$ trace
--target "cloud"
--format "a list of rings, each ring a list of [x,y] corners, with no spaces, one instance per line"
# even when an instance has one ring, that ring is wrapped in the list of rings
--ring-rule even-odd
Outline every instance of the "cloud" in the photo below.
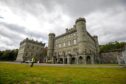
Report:
[[[66,25],[63,24],[69,24],[69,17],[67,15],[63,14],[63,12],[60,6],[58,5],[57,5],[53,7],[55,11],[50,12],[46,10],[44,6],[36,3],[36,7],[37,6],[41,9],[42,13],[39,13],[36,15],[35,14],[30,12],[27,10],[23,10],[19,8],[18,7],[13,9],[13,6],[10,6],[6,4],[0,4],[3,6],[0,9],[1,14],[0,16],[4,17],[4,19],[0,19],[0,28],[3,29],[4,29],[0,34],[1,38],[0,39],[2,43],[1,44],[2,46],[0,48],[2,48],[3,50],[3,45],[11,46],[4,49],[6,49],[11,48],[11,49],[15,47],[11,47],[12,42],[13,43],[16,43],[15,48],[17,48],[19,44],[19,42],[27,37],[31,38],[35,40],[43,41],[43,42],[47,43],[48,39],[48,33],[51,32],[55,32],[60,34],[59,31],[61,32],[66,31],[62,28],[65,28]],[[13,39],[15,41],[10,41]],[[57,32],[55,31],[56,29],[57,31]],[[7,39],[2,39],[5,38]],[[39,11],[40,11],[39,9],[38,13]],[[14,5],[14,2],[13,3]],[[11,43],[8,43],[9,42]]]
[[[9,46],[6,48],[10,48],[12,47],[10,46],[14,46],[12,48],[15,48],[19,47],[19,42],[25,38],[28,37],[32,39],[36,40],[40,39],[38,40],[41,41],[45,40],[43,41],[47,40],[47,35],[41,34],[41,32],[27,31],[25,27],[23,27],[13,24],[9,24],[2,22],[0,24],[0,30],[2,30],[2,32],[0,32],[0,34],[1,46],[0,47],[2,47],[4,45]]]
[[[0,31],[0,49],[9,49],[18,48],[19,46],[20,41],[26,38],[27,37],[47,43],[48,39],[48,33],[52,32],[57,34],[55,35],[59,35],[63,33],[64,33],[66,28],[70,28],[75,24],[75,20],[79,17],[86,17],[87,23],[87,30],[93,35],[98,35],[100,44],[104,44],[111,41],[126,41],[126,36],[125,34],[126,30],[125,26],[126,22],[126,5],[125,7],[126,1],[124,0],[74,0],[0,0],[0,29],[3,31]]]
[[[79,17],[85,15],[87,15],[94,12],[94,11],[98,11],[105,10],[107,8],[113,8],[119,5],[124,6],[125,6],[126,2],[125,0],[92,0],[94,1],[90,0],[56,0],[56,3],[61,5],[65,11],[66,10],[68,13],[69,14],[71,15],[69,16],[75,17]]]
[[[95,34],[99,36],[99,39],[100,43],[105,44],[106,42],[115,41],[126,41],[125,37],[126,37],[125,33],[126,31],[125,25],[123,24],[126,24],[126,10],[125,12],[126,7],[119,6],[119,7],[109,9],[111,8],[109,8],[103,11],[97,11],[88,15],[87,18],[87,22],[88,30],[92,33],[90,34]],[[106,13],[103,13],[104,12]]]

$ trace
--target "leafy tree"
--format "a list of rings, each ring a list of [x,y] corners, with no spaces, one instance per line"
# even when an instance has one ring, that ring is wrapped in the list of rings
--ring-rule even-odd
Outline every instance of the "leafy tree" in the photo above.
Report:
[[[47,56],[47,48],[46,46],[43,50],[43,56]]]
[[[107,44],[103,45],[100,45],[100,53],[105,52],[113,51],[116,50],[121,49],[125,46],[123,45],[126,45],[126,42],[122,42],[114,41],[116,42],[111,42]]]
[[[18,49],[13,49],[15,50],[10,50],[0,51],[0,60],[13,61],[16,59],[18,51]]]

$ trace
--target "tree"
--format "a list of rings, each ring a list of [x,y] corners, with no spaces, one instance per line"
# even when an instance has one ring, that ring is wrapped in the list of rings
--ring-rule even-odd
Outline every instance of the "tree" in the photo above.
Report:
[[[0,51],[0,60],[12,61],[16,60],[16,58],[18,53],[18,49],[13,49],[15,50],[10,50]]]
[[[104,45],[100,45],[99,48],[100,46],[100,53],[105,52],[113,51],[116,50],[121,49],[125,46],[123,45],[126,45],[126,42],[122,42],[114,41],[116,42],[111,42]]]

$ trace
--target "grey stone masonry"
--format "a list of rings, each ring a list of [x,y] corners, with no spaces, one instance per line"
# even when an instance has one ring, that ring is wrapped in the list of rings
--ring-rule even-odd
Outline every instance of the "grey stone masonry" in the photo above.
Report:
[[[117,64],[126,64],[126,45],[120,49],[118,49],[111,51],[103,53],[101,53],[100,58],[101,63],[103,63],[106,64],[104,63],[109,64],[113,64],[111,63],[115,64],[119,63]]]
[[[54,36],[56,35],[53,33],[49,33],[48,45],[47,60],[47,61],[51,60],[52,63],[69,64],[92,64],[96,63],[96,60],[98,60],[99,52],[99,48],[98,37],[96,36],[91,36],[86,29],[86,22],[85,18],[79,18],[75,21],[75,25],[71,28],[69,29],[67,28],[65,33],[62,34],[58,36]]]
[[[38,60],[36,61],[39,61],[43,59],[42,52],[43,54],[43,49],[45,45],[45,43],[40,42],[28,39],[27,37],[26,39],[24,39],[21,43],[20,41],[20,46],[17,57],[16,61],[20,61],[18,62],[25,61],[30,61],[33,56]]]

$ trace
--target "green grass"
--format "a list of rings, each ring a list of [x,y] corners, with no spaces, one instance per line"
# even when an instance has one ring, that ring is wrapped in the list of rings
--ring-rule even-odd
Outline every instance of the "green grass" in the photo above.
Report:
[[[76,67],[62,66],[64,67],[52,66],[35,66],[31,68],[29,65],[25,64],[14,64],[4,63],[0,63],[0,84],[126,84],[126,68],[92,68]],[[81,66],[83,65],[78,65]],[[98,64],[97,66],[99,66]],[[115,66],[114,64],[113,66]]]

